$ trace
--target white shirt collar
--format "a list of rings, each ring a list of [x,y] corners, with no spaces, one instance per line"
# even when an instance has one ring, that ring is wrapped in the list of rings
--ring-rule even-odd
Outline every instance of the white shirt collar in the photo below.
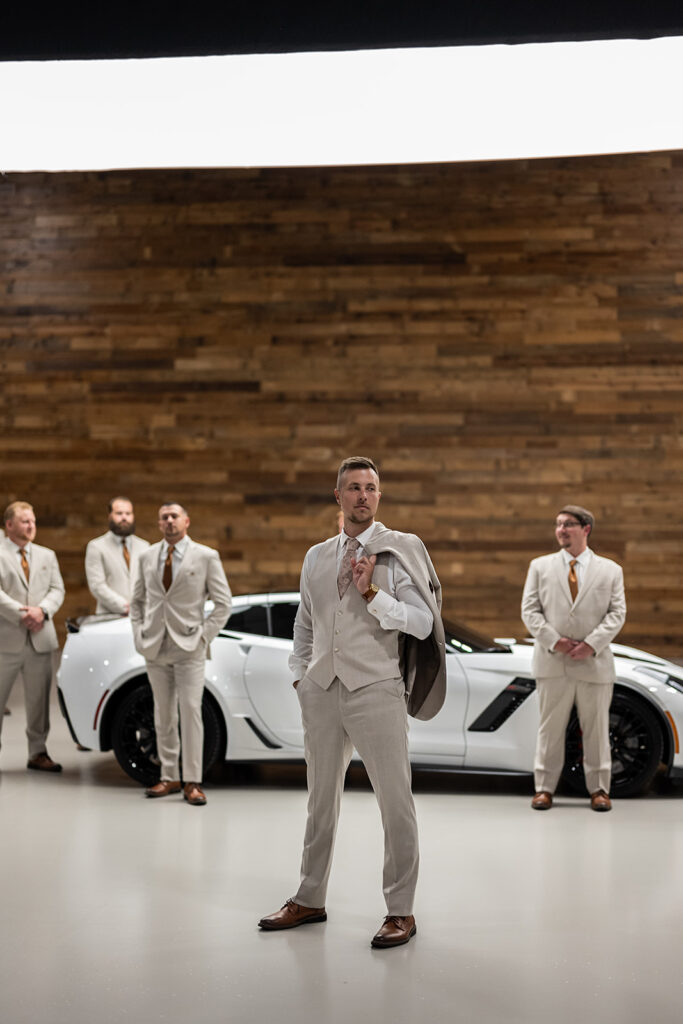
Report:
[[[576,560],[581,567],[585,567],[590,561],[592,557],[592,553],[591,549],[587,547],[579,556],[576,556]],[[565,549],[562,549],[562,554],[566,564],[568,566],[571,561],[575,559],[575,557]]]
[[[358,542],[360,547],[364,547],[371,537],[377,523],[373,522],[368,528],[355,538]],[[352,539],[343,531],[339,535],[340,539],[339,550],[343,551],[346,546],[347,541]]]
[[[178,542],[174,547],[174,554],[177,553],[181,558],[185,553],[190,539],[188,535],[186,534],[181,541]],[[161,556],[164,560],[167,556],[169,545],[167,541],[163,538],[162,543]]]
[[[30,558],[32,550],[32,545],[30,541],[24,546],[23,550],[28,558]],[[12,541],[9,542],[15,547],[15,551],[20,553],[23,549],[18,545],[17,545]]]

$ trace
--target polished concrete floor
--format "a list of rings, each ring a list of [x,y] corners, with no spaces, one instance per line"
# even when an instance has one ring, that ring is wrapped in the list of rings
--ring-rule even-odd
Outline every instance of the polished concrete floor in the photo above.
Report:
[[[74,1024],[263,1022],[308,1024],[466,1022],[521,1024],[674,1024],[683,1016],[683,978],[679,929],[683,915],[683,789],[671,788],[616,805],[612,814],[591,813],[585,801],[565,796],[550,813],[531,812],[529,780],[419,774],[414,779],[423,853],[416,915],[419,933],[409,945],[388,951],[371,951],[369,941],[384,915],[380,885],[382,854],[378,812],[360,770],[354,770],[345,796],[328,903],[329,922],[282,933],[260,933],[255,922],[295,892],[306,801],[304,774],[299,768],[223,769],[207,789],[208,806],[193,809],[176,797],[152,802],[120,771],[111,755],[77,752],[55,711],[49,751],[65,765],[61,777],[26,771],[21,695],[15,688],[0,755],[1,878],[0,1019],[4,1024]]]

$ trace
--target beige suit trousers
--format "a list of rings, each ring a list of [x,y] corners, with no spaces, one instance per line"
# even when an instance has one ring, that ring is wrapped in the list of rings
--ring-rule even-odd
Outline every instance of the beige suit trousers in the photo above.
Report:
[[[383,888],[388,914],[404,916],[412,913],[419,861],[417,823],[411,788],[411,770],[408,752],[408,729],[404,681],[400,679],[383,680],[350,692],[337,678],[326,691],[305,676],[297,686],[302,712],[309,790],[308,811],[301,870],[301,883],[294,901],[308,907],[324,907],[345,775],[354,747],[363,761],[378,801],[384,829],[385,854],[384,859]]]
[[[588,792],[592,793],[599,789],[609,793],[611,778],[611,754],[609,736],[609,712],[614,684],[586,682],[568,676],[537,679],[540,717],[534,768],[535,791],[554,792],[559,780],[565,757],[565,735],[572,708],[576,704],[582,735],[584,773]]]
[[[27,633],[25,645],[19,652],[3,652],[0,656],[0,730],[2,725],[4,711],[13,685],[20,673],[23,677],[26,718],[26,734],[28,742],[28,755],[30,760],[46,750],[46,741],[50,726],[49,709],[52,672],[52,651],[36,652]]]
[[[180,757],[182,745],[183,778],[185,782],[202,782],[204,732],[201,709],[205,680],[206,645],[202,642],[197,650],[188,652],[181,648],[166,633],[156,659],[147,662],[147,671],[154,698],[154,714],[158,753],[161,763],[161,780],[180,781]],[[177,727],[180,716],[180,735]]]

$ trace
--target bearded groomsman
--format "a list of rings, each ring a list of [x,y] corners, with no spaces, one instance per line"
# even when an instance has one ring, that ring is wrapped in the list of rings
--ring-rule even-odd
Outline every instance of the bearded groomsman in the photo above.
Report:
[[[61,765],[54,762],[47,753],[46,742],[50,724],[49,717],[50,688],[52,675],[52,652],[59,648],[53,617],[63,603],[65,592],[55,552],[35,544],[36,522],[33,507],[25,501],[14,501],[4,512],[5,536],[0,541],[0,724],[13,685],[19,674],[23,676],[28,742],[28,768],[48,772],[61,772]]]
[[[531,560],[522,598],[522,618],[531,635],[536,638],[533,660],[539,702],[540,720],[535,759],[535,791],[532,807],[539,810],[550,810],[565,758],[565,734],[572,708],[576,704],[582,735],[584,773],[593,811],[610,811],[611,753],[609,735],[609,712],[615,677],[614,659],[609,645],[622,628],[626,613],[622,568],[617,563],[593,553],[587,545],[595,524],[594,514],[582,507],[570,504],[563,507],[556,517],[555,532],[560,551]]]
[[[161,774],[160,782],[146,790],[147,797],[158,798],[183,791],[184,799],[192,805],[205,805],[206,797],[201,787],[203,752],[202,698],[205,684],[205,662],[210,656],[210,643],[226,623],[231,612],[232,598],[218,552],[191,540],[187,533],[191,522],[186,510],[179,503],[167,502],[159,508],[159,527],[163,535],[162,541],[149,547],[141,556],[130,611],[136,649],[146,659],[148,676],[154,697],[154,715]],[[213,610],[205,617],[205,604],[208,599],[213,603]],[[182,782],[181,786],[180,757],[182,745]],[[177,731],[180,716],[180,743]]]
[[[147,541],[135,536],[135,518],[133,506],[130,499],[120,496],[110,500],[108,507],[108,532],[88,543],[85,558],[85,570],[89,590],[97,602],[96,612],[128,615],[139,556],[150,546]]]

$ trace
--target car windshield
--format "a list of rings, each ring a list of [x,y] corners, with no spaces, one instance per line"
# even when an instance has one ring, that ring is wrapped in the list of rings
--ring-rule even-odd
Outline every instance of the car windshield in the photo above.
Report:
[[[504,652],[509,651],[509,647],[473,630],[460,622],[443,619],[446,644],[454,651],[458,653],[491,652]]]

